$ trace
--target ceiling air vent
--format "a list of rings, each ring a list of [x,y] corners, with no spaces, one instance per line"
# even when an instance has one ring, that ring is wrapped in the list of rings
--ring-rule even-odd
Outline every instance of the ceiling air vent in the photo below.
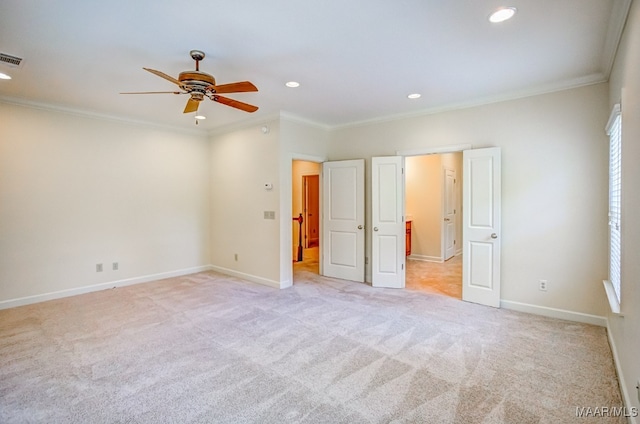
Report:
[[[2,53],[0,53],[0,63],[6,64],[13,67],[19,67],[23,59],[17,57]]]

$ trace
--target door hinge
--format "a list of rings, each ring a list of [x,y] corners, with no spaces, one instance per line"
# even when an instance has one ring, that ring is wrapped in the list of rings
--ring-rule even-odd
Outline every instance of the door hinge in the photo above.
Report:
[[[456,245],[456,240],[455,241],[454,239],[453,244]]]
[[[402,268],[400,269],[404,270],[404,264],[402,264]]]
[[[404,168],[401,168],[401,174],[404,174]]]

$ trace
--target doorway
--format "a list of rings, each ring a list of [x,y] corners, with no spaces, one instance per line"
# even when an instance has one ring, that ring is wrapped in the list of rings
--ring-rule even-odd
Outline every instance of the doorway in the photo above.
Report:
[[[458,299],[462,298],[462,170],[462,152],[451,152],[405,157],[405,204],[407,235],[406,288],[441,294]]]
[[[303,273],[319,274],[320,224],[320,177],[321,163],[294,159],[292,163],[292,230],[293,274],[294,280],[300,278]],[[298,219],[302,215],[302,226]]]

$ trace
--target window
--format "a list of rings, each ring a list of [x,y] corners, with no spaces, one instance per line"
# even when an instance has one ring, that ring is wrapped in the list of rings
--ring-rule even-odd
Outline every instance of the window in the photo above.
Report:
[[[620,104],[614,106],[606,130],[609,137],[609,226],[609,281],[605,282],[605,286],[613,312],[620,313],[621,289],[621,221],[621,113]]]

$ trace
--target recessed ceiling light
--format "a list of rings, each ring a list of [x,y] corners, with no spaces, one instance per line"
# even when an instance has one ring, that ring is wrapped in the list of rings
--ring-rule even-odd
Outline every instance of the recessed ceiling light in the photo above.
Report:
[[[195,119],[200,120],[205,120],[206,118],[206,116],[202,115],[197,115],[196,114]]]
[[[417,93],[412,93],[414,94],[409,94],[407,97],[410,99],[417,99],[421,97],[421,94]]]
[[[499,23],[507,20],[511,18],[515,15],[516,11],[516,7],[504,7],[497,10],[489,16],[489,21],[493,23]]]
[[[12,77],[8,75],[0,72],[0,79],[6,80],[10,80],[11,78]]]
[[[285,84],[288,87],[292,88],[296,88],[300,86],[300,84],[298,82],[294,81],[290,81]]]

